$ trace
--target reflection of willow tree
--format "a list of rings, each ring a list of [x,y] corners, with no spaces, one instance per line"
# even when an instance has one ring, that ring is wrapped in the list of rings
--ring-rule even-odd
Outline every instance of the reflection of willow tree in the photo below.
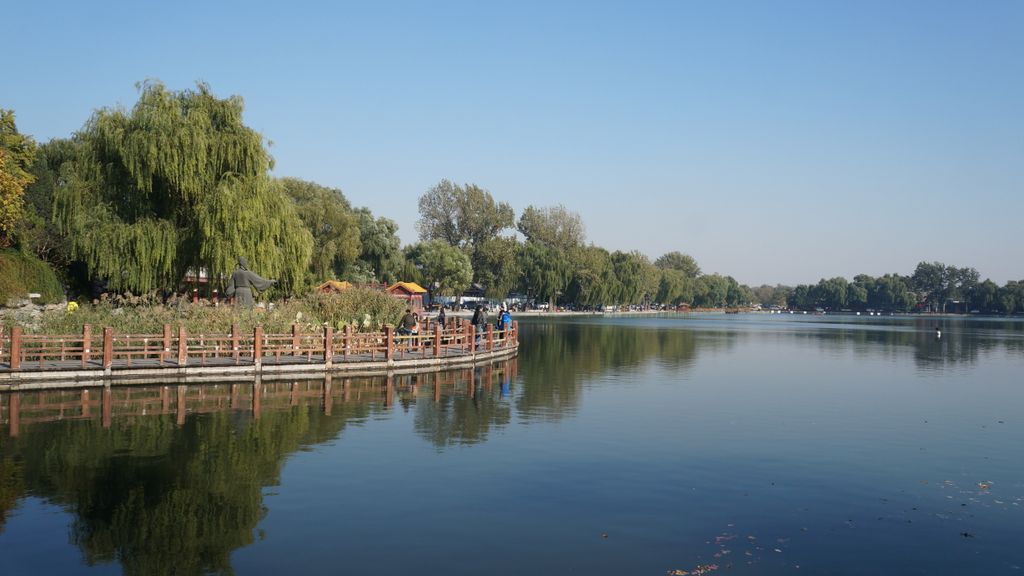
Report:
[[[524,418],[557,419],[574,410],[579,400],[583,379],[609,370],[638,366],[649,359],[656,359],[665,365],[680,369],[687,369],[696,358],[698,339],[693,331],[676,329],[656,329],[615,324],[582,322],[578,323],[552,322],[548,323],[523,323],[519,354],[522,393],[518,400],[517,408]],[[732,342],[732,338],[705,338],[700,340],[701,346],[729,346]]]
[[[234,549],[252,543],[255,526],[264,515],[262,487],[276,484],[286,456],[303,446],[336,437],[349,419],[364,418],[374,407],[366,404],[341,404],[330,417],[306,406],[278,412],[265,411],[258,420],[242,413],[220,412],[188,419],[182,428],[175,425],[173,416],[145,417],[115,421],[112,429],[104,430],[98,422],[61,422],[25,429],[17,440],[7,440],[0,457],[4,463],[2,500],[11,496],[8,486],[14,486],[15,498],[23,494],[21,488],[68,508],[75,516],[70,538],[80,547],[88,564],[119,560],[126,574],[196,574],[214,572],[231,573],[230,556]],[[7,502],[0,502],[0,510],[8,509]],[[8,467],[13,458],[20,465]]]
[[[491,390],[483,390],[486,372],[479,368],[472,370],[472,381],[468,380],[469,371],[460,371],[461,385],[475,387],[476,393],[472,396],[460,394],[444,395],[439,402],[427,401],[416,402],[415,429],[418,434],[440,448],[460,444],[472,444],[485,441],[489,433],[493,428],[507,425],[511,419],[511,410],[508,402],[500,400],[493,392],[493,388],[501,385],[499,381],[507,376],[503,373],[495,370],[495,381],[488,383]]]

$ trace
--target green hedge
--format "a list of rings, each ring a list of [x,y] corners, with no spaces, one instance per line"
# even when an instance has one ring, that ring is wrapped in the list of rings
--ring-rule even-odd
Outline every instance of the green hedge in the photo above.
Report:
[[[30,254],[14,249],[0,250],[0,307],[11,298],[26,298],[28,293],[39,293],[42,297],[34,301],[38,303],[48,304],[60,302],[64,297],[63,289],[57,277],[48,264]]]

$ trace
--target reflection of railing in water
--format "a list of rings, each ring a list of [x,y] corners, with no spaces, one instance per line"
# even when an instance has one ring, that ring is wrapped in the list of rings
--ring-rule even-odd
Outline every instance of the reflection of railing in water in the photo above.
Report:
[[[326,325],[321,332],[304,333],[294,324],[289,334],[265,334],[261,325],[243,335],[236,324],[228,334],[187,334],[183,326],[175,331],[168,325],[157,335],[115,334],[111,328],[102,329],[102,334],[93,334],[92,327],[86,325],[80,335],[26,335],[19,326],[6,331],[0,326],[0,376],[16,377],[26,372],[100,372],[109,375],[113,370],[174,368],[249,366],[258,369],[265,365],[316,365],[327,369],[348,363],[385,362],[389,364],[406,360],[440,360],[508,350],[518,347],[518,322],[500,331],[489,325],[479,336],[467,321],[442,328],[436,324],[414,335],[399,335],[390,326],[379,332],[355,332],[348,326],[339,332]]]
[[[481,367],[406,375],[394,375],[366,378],[351,378],[328,374],[320,379],[265,383],[258,376],[252,384],[211,384],[113,387],[99,386],[83,389],[0,393],[0,424],[6,427],[8,435],[16,438],[24,425],[69,420],[90,420],[99,418],[104,428],[110,428],[113,418],[157,416],[174,414],[178,425],[184,424],[186,415],[226,411],[249,411],[257,419],[263,411],[317,403],[325,415],[331,416],[333,406],[339,402],[381,402],[386,408],[394,405],[396,392],[406,391],[417,396],[428,387],[435,402],[440,401],[443,388],[449,388],[453,394],[462,391],[470,399],[478,393],[474,375],[475,370],[480,373],[480,381],[485,389],[492,385],[496,377],[509,382],[517,376],[517,360],[513,358]]]

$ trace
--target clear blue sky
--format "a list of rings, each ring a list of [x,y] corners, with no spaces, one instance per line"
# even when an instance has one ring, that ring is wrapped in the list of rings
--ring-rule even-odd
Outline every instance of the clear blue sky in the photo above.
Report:
[[[922,260],[974,267],[1000,284],[1024,275],[1024,1],[814,1],[732,2],[682,0],[667,2],[112,2],[14,2],[4,8],[5,69],[0,86],[0,107],[15,109],[20,130],[43,141],[79,130],[95,108],[135,104],[135,82],[153,77],[178,90],[205,80],[219,96],[242,95],[246,104],[245,121],[272,141],[277,175],[299,177],[342,189],[351,201],[398,221],[403,243],[416,241],[417,197],[443,178],[479,185],[517,209],[561,203],[583,215],[589,240],[612,250],[639,250],[653,258],[673,249],[693,254],[705,271],[731,274],[743,283],[808,283],[836,275],[908,273]]]

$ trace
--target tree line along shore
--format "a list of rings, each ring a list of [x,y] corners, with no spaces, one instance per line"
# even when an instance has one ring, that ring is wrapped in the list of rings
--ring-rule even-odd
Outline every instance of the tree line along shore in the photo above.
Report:
[[[139,83],[139,100],[131,107],[100,107],[75,134],[41,143],[17,131],[14,111],[0,110],[0,304],[35,292],[40,302],[60,302],[66,298],[87,303],[103,293],[124,298],[160,296],[161,301],[188,288],[186,278],[204,278],[206,291],[221,290],[239,255],[247,257],[262,275],[280,280],[264,297],[305,302],[313,287],[330,278],[359,284],[413,281],[429,289],[431,297],[454,297],[473,287],[495,301],[515,293],[529,301],[574,308],[601,309],[606,306],[730,308],[758,305],[798,309],[1015,313],[1024,311],[1024,280],[999,286],[973,269],[923,262],[911,273],[824,279],[814,285],[749,287],[724,274],[705,274],[693,257],[677,249],[652,260],[638,251],[609,250],[588,242],[581,215],[564,206],[528,206],[519,214],[480,186],[442,180],[419,196],[418,242],[402,247],[395,221],[352,204],[341,190],[295,178],[276,178],[265,138],[242,122],[243,104],[241,97],[218,98],[206,84],[175,92],[156,81]]]

